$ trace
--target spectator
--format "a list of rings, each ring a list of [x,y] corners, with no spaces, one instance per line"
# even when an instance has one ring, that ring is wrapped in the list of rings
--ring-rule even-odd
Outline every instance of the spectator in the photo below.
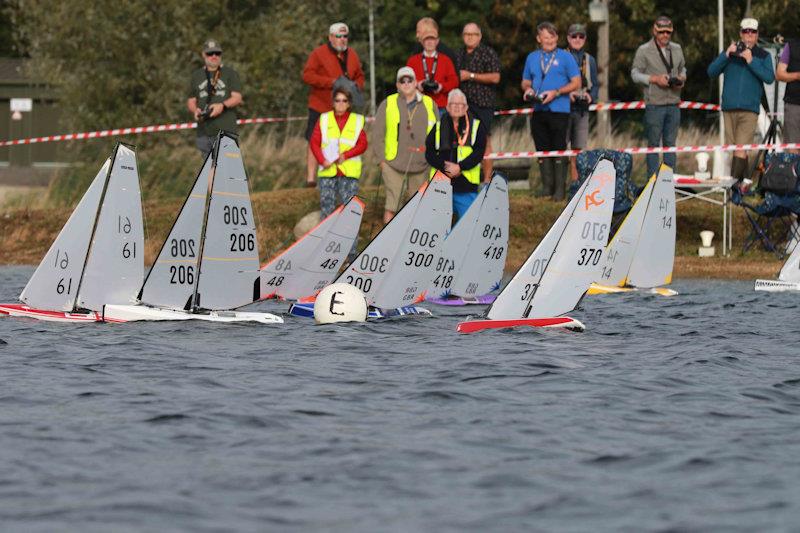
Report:
[[[379,162],[386,193],[384,223],[388,223],[398,210],[404,196],[404,189],[409,192],[417,190],[427,179],[428,166],[424,156],[425,148],[425,137],[437,122],[437,111],[433,100],[417,91],[414,71],[410,67],[404,66],[397,71],[396,81],[397,93],[390,95],[378,106],[373,127],[371,147]]]
[[[783,141],[787,143],[800,143],[800,39],[788,39],[779,58],[776,76],[778,80],[786,83],[784,99]],[[795,153],[800,152],[800,150],[793,149],[787,151]]]
[[[198,123],[197,130],[196,145],[204,158],[211,152],[218,132],[222,130],[233,133],[237,133],[237,120],[234,108],[242,102],[241,85],[238,73],[231,68],[222,65],[222,49],[218,41],[211,39],[204,43],[202,56],[205,66],[192,72],[187,107]]]
[[[575,23],[570,26],[567,33],[568,49],[577,63],[580,72],[581,84],[579,89],[570,93],[570,115],[567,138],[568,147],[574,150],[583,150],[587,146],[589,131],[589,105],[597,101],[599,88],[597,65],[594,57],[584,50],[587,40],[586,25]],[[577,180],[578,176],[575,157],[570,158],[571,180]]]
[[[330,96],[334,83],[339,78],[343,76],[355,83],[359,90],[363,89],[365,79],[358,53],[348,47],[349,29],[345,23],[339,22],[331,25],[329,29],[328,43],[321,45],[312,51],[303,69],[302,78],[305,83],[310,86],[308,102],[309,113],[305,137],[309,139],[314,128],[321,114],[331,111],[332,107]],[[307,186],[311,187],[315,186],[315,176],[317,163],[310,146],[307,155],[307,174],[306,178]]]
[[[497,53],[490,47],[482,43],[482,35],[481,28],[475,23],[469,23],[464,26],[462,33],[464,47],[456,53],[456,65],[459,75],[460,87],[466,96],[470,111],[473,115],[480,120],[487,134],[486,152],[491,154],[491,131],[495,108],[496,87],[500,80],[500,62]],[[483,165],[483,181],[487,182],[491,181],[492,167],[492,160],[484,160]]]
[[[450,91],[458,86],[458,80],[452,60],[447,56],[438,52],[436,48],[439,43],[438,29],[432,26],[423,26],[419,39],[423,47],[423,51],[408,58],[406,65],[414,69],[418,90],[432,98],[441,112],[447,103],[447,96]]]
[[[414,54],[420,53],[423,49],[421,42],[421,35],[425,32],[430,29],[438,33],[439,29],[438,23],[432,17],[423,17],[416,23],[416,36],[417,42],[414,48]],[[455,66],[456,60],[456,52],[440,40],[436,48],[437,51],[449,57]]]
[[[707,70],[710,77],[715,78],[724,72],[724,82],[722,96],[722,106],[726,144],[752,144],[756,129],[761,97],[764,91],[763,84],[771,84],[775,79],[771,56],[766,51],[758,46],[758,20],[751,18],[744,18],[740,25],[740,41],[733,43],[710,64]],[[747,151],[737,149],[732,160],[731,171],[733,177],[740,181],[747,177],[748,170]]]
[[[449,93],[446,111],[433,129],[427,134],[425,156],[427,161],[431,166],[431,176],[437,169],[452,179],[453,189],[453,211],[458,220],[462,217],[476,197],[481,178],[480,165],[485,152],[486,132],[480,120],[469,114],[466,96],[460,89],[454,89]]]
[[[352,95],[346,88],[338,88],[333,91],[333,111],[322,113],[313,129],[310,139],[310,148],[318,164],[317,173],[319,180],[320,205],[323,219],[333,212],[338,205],[346,202],[358,192],[358,181],[361,175],[362,165],[361,155],[367,150],[367,139],[363,129],[366,117],[352,111]]]
[[[665,16],[659,16],[653,26],[653,39],[642,45],[637,49],[632,66],[631,75],[634,82],[644,85],[645,117],[645,124],[648,146],[675,146],[680,119],[680,111],[678,105],[680,98],[680,92],[686,80],[686,70],[684,56],[680,45],[670,41],[674,29],[671,20]],[[646,154],[648,178],[658,170],[659,154]],[[663,162],[674,169],[677,154],[666,153],[663,158]]]
[[[537,27],[537,41],[541,47],[527,56],[521,85],[524,100],[535,102],[530,121],[530,130],[537,150],[565,150],[570,111],[570,93],[580,88],[580,72],[573,56],[565,50],[557,48],[558,36],[556,27],[551,22],[542,22]],[[540,158],[539,163],[542,182],[542,196],[547,196],[559,201],[565,199],[565,187],[567,160],[560,158]]]

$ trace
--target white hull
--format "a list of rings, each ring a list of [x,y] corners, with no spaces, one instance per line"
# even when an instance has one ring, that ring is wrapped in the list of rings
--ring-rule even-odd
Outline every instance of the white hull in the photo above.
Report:
[[[796,291],[800,291],[800,282],[793,282],[777,280],[773,280],[757,279],[755,282],[754,290],[758,291],[777,292]]]
[[[103,315],[106,320],[118,322],[147,321],[201,320],[213,322],[255,322],[267,324],[284,323],[283,318],[269,313],[229,311],[212,311],[205,313],[191,313],[187,311],[152,307],[144,305],[105,305]]]

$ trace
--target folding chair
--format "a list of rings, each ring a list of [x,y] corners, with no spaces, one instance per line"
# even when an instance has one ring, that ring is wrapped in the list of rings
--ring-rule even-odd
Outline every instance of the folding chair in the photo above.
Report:
[[[632,155],[627,153],[609,149],[584,150],[577,155],[576,162],[578,173],[578,180],[572,183],[569,188],[569,197],[574,196],[580,186],[588,177],[600,158],[605,157],[611,160],[616,171],[615,194],[612,222],[612,230],[617,227],[632,206],[634,201],[638,194],[637,187],[632,183],[631,178],[633,163]]]
[[[780,259],[785,257],[788,243],[799,237],[796,221],[800,211],[800,190],[784,196],[773,192],[756,190],[756,192],[742,193],[738,187],[733,186],[731,201],[736,205],[742,207],[750,225],[750,231],[744,240],[742,252],[746,252],[755,245],[760,244],[763,249],[772,252]],[[800,154],[782,153],[770,153],[765,156],[765,167],[777,159],[800,166]],[[759,201],[758,196],[763,193],[763,198]]]

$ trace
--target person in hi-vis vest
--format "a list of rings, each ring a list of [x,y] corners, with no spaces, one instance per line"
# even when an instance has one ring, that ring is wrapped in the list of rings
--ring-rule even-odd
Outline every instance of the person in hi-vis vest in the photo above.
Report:
[[[387,97],[378,108],[372,130],[371,148],[380,164],[382,177],[386,193],[384,223],[388,223],[399,209],[404,199],[412,195],[428,178],[428,165],[425,158],[425,138],[436,124],[438,111],[433,100],[417,91],[415,73],[410,67],[404,66],[397,71],[396,84],[398,92]]]
[[[455,89],[449,93],[446,111],[426,138],[426,159],[431,166],[431,176],[437,169],[452,179],[453,191],[453,211],[458,220],[462,217],[477,196],[481,178],[481,170],[480,165],[484,155],[486,144],[486,132],[480,121],[469,114],[466,97],[461,90]]]
[[[367,138],[364,132],[365,116],[351,112],[351,96],[345,88],[336,88],[333,94],[333,111],[321,114],[310,139],[310,147],[318,163],[317,178],[320,195],[320,206],[323,219],[333,212],[337,206],[345,202],[358,193],[358,181],[361,175],[362,165],[361,155],[367,150]]]

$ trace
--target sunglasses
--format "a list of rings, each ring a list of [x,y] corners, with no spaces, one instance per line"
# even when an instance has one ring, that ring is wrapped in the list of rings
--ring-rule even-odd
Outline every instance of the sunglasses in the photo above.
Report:
[[[664,34],[669,35],[670,35],[674,32],[671,30],[657,30],[657,34],[661,34],[662,35]]]
[[[464,31],[463,36],[479,36],[482,34],[475,32],[465,32]]]
[[[403,84],[414,83],[414,79],[409,77],[402,77],[399,81],[399,83]]]
[[[585,39],[586,37],[586,35],[581,33],[577,33],[569,35],[570,38],[581,39]]]
[[[334,103],[349,103],[349,100],[347,99],[334,99]]]
[[[741,33],[746,34],[757,34],[758,32],[758,30],[750,29],[743,29],[742,28]]]
[[[348,34],[334,34],[334,37],[337,38],[348,38]]]
[[[222,54],[222,52],[212,51],[210,52],[206,52],[205,55],[210,57],[213,56],[221,56]]]

